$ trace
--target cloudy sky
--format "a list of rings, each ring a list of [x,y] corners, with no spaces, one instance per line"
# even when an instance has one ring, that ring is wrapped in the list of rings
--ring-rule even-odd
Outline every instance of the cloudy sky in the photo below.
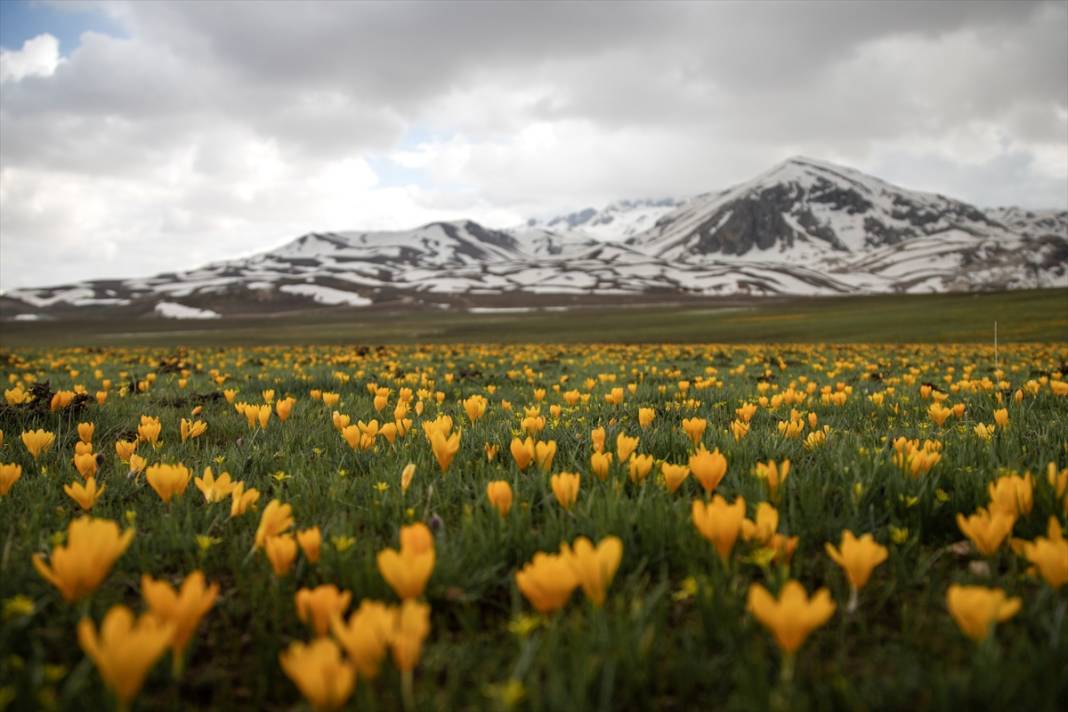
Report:
[[[409,227],[435,219],[470,217],[494,227],[625,197],[681,196],[727,187],[797,153],[847,164],[911,188],[936,191],[986,206],[1068,207],[1068,2],[995,2],[575,3],[452,3],[32,2],[1,0],[0,25],[0,289],[174,270],[267,249],[309,230]]]

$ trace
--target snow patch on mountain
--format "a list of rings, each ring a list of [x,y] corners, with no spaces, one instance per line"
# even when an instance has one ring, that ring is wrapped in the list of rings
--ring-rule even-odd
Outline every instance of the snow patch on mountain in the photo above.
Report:
[[[219,313],[209,310],[192,307],[175,302],[171,302],[163,301],[156,304],[154,310],[156,314],[164,318],[179,319],[214,319],[222,317]]]
[[[538,220],[530,219],[523,228],[548,230],[558,234],[571,233],[600,241],[615,241],[627,239],[652,228],[660,218],[685,204],[687,198],[670,198],[623,200],[610,203],[602,208],[589,207],[579,211]]]
[[[312,284],[286,284],[278,288],[281,292],[311,297],[317,303],[328,305],[365,306],[372,303],[372,300],[354,293]]]

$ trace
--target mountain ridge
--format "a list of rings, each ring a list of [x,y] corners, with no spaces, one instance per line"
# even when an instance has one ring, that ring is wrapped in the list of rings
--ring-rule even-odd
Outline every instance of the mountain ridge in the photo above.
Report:
[[[690,197],[619,201],[505,229],[489,228],[467,219],[431,222],[409,230],[312,232],[254,256],[211,263],[197,269],[123,280],[99,280],[13,291],[0,295],[0,318],[21,320],[59,318],[205,318],[289,310],[383,305],[474,307],[527,300],[576,304],[591,298],[711,297],[737,295],[800,295],[959,291],[1068,286],[1068,211],[1030,211],[1013,207],[985,210],[942,195],[908,190],[848,167],[804,157],[793,157],[748,180],[723,190]]]

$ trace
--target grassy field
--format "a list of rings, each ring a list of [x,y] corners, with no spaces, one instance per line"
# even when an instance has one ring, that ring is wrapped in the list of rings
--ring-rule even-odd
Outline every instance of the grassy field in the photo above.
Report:
[[[461,311],[327,310],[267,318],[232,318],[223,322],[158,320],[4,323],[0,328],[0,344],[8,346],[49,345],[230,345],[328,343],[567,342],[641,343],[774,342],[945,342],[992,342],[995,320],[1001,341],[1068,341],[1068,289],[997,293],[817,298],[782,298],[696,302],[668,307],[621,304],[612,308],[582,308],[569,311],[495,314],[473,314]]]
[[[0,352],[7,383],[0,411],[0,607],[0,709],[107,709],[117,698],[109,689],[136,676],[103,672],[111,650],[145,664],[147,679],[127,690],[136,708],[282,710],[305,702],[363,710],[928,709],[1057,709],[1068,696],[1068,621],[1062,576],[1068,577],[1068,546],[1050,527],[1068,516],[1068,346],[1061,344],[1002,345],[997,354],[988,345],[475,345],[381,347],[18,349]],[[945,298],[936,317],[881,300],[707,316],[725,334],[775,333],[787,340],[860,319],[864,303],[897,325],[919,320],[932,340],[950,333],[986,340],[977,316],[998,319],[1008,338],[1053,338],[1058,332],[1049,294],[977,298]],[[91,482],[106,486],[90,513],[134,534],[110,567],[100,560],[102,544],[69,527],[83,512],[63,486]],[[162,604],[151,578],[177,586],[196,570],[219,591],[199,619]],[[854,597],[847,573],[826,551],[848,531],[875,538],[855,559],[875,566]],[[141,636],[117,635],[95,662],[79,626],[118,628],[120,604],[143,616]],[[995,626],[980,603],[950,605],[949,591],[957,585],[984,587],[1009,597]],[[776,595],[797,585],[823,602],[821,610],[785,609],[777,626],[758,586]],[[209,467],[259,494],[243,513],[239,497],[193,483]],[[63,569],[66,546],[86,568],[66,595],[30,562]],[[579,476],[577,498],[566,509],[551,479],[565,472]],[[54,434],[54,443],[35,458],[20,435],[39,428]],[[328,584],[352,595],[334,607],[327,588],[302,616],[296,601]],[[315,680],[346,680],[357,667],[355,687],[321,699]],[[999,532],[981,532],[957,520],[987,507]],[[489,482],[505,482],[512,500],[505,514],[488,497]],[[642,339],[705,316],[674,313],[680,323],[643,326]],[[1038,330],[1006,315],[1023,308],[1041,311]],[[605,546],[594,564],[581,554],[580,536]],[[189,639],[178,654],[163,650],[183,624]],[[166,503],[160,493],[168,475],[186,488]],[[777,485],[766,464],[787,461],[789,475]],[[611,329],[604,316],[587,326],[592,338]],[[792,653],[788,628],[810,633]],[[293,646],[319,639],[314,655]],[[288,504],[292,523],[272,516]],[[518,319],[530,326],[557,316]],[[137,443],[132,456],[118,442]]]

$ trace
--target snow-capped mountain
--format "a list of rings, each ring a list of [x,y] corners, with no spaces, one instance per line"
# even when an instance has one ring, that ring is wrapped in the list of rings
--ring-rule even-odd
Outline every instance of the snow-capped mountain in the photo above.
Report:
[[[593,239],[604,241],[616,241],[631,238],[650,229],[664,216],[686,204],[688,198],[661,198],[657,199],[623,200],[614,202],[600,209],[589,207],[582,210],[541,220],[531,219],[526,224],[526,229],[539,228],[558,233],[579,233]]]
[[[725,256],[757,256],[761,259],[804,259],[833,252],[855,254],[870,248],[892,245],[922,236],[960,231],[977,236],[1003,226],[975,207],[942,196],[908,191],[849,168],[798,157],[780,164],[752,180],[720,192],[697,196],[681,208],[661,218],[653,228],[627,241],[643,251],[670,259],[714,259]]]
[[[720,192],[681,199],[622,201],[505,230],[490,229],[468,220],[432,223],[405,231],[311,233],[254,257],[211,264],[197,270],[129,280],[100,280],[48,288],[15,290],[0,296],[0,314],[6,319],[126,317],[203,318],[345,306],[415,304],[480,308],[497,305],[575,303],[582,301],[732,295],[805,295],[956,291],[1068,286],[1068,211],[1029,211],[1016,208],[981,209],[943,196],[909,191],[848,168],[804,158],[791,158],[752,180]]]

